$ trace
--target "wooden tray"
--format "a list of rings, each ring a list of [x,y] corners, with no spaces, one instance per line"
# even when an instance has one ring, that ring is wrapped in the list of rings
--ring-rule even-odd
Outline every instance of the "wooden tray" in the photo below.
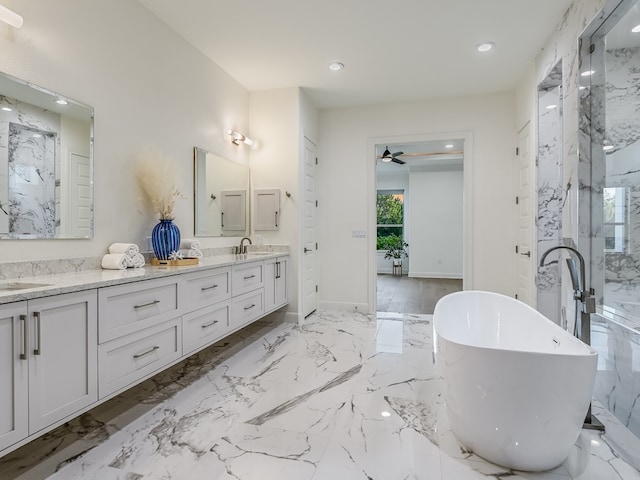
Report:
[[[151,259],[151,265],[156,266],[181,266],[196,265],[200,262],[198,258],[192,258],[172,260],[160,260],[155,257]]]

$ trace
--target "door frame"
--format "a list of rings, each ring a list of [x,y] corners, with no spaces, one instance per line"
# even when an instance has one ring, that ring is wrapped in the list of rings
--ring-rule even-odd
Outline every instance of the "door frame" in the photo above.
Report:
[[[368,313],[375,314],[377,307],[377,293],[376,289],[377,277],[376,220],[376,198],[377,190],[376,167],[376,145],[384,144],[430,142],[459,138],[464,140],[463,177],[463,290],[473,289],[472,241],[473,235],[473,155],[474,151],[472,131],[454,131],[440,133],[371,137],[367,139],[367,189],[368,193],[367,212],[367,252],[368,266],[367,270],[368,288]]]

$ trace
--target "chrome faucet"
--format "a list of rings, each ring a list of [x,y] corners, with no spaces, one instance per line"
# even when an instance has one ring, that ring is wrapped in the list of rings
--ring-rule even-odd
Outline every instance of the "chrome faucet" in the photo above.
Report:
[[[247,240],[249,243],[249,245],[252,245],[252,240],[248,237],[243,237],[240,242],[239,246],[235,248],[235,253],[238,254],[246,254],[247,252],[247,245],[244,245],[244,241]]]
[[[596,311],[596,304],[592,289],[587,290],[585,280],[585,263],[584,258],[578,250],[572,247],[566,246],[557,246],[549,249],[543,253],[540,262],[540,267],[544,267],[544,261],[549,253],[555,250],[564,249],[571,251],[578,258],[579,264],[579,275],[576,269],[575,260],[572,258],[566,260],[571,275],[574,292],[574,299],[576,302],[576,309],[574,329],[574,335],[587,345],[591,345],[590,332],[591,334],[590,314]],[[601,431],[605,430],[604,426],[592,413],[590,404],[584,421],[583,428]],[[578,334],[578,306],[580,306],[580,329]]]

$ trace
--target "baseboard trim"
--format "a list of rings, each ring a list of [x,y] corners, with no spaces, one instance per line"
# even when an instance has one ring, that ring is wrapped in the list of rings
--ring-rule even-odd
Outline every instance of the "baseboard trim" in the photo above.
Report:
[[[319,305],[320,308],[326,310],[349,311],[356,311],[362,313],[368,313],[369,306],[365,303],[351,302],[341,302],[321,301]]]
[[[462,280],[464,276],[460,273],[430,272],[411,272],[411,270],[407,276],[414,278],[421,278],[444,279],[457,279]]]

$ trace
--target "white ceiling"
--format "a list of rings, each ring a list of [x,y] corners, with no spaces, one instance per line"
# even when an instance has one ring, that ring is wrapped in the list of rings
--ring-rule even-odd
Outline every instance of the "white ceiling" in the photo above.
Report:
[[[513,90],[571,3],[570,0],[299,0],[179,0],[137,0],[251,91],[303,86],[319,109],[508,91]],[[493,41],[497,48],[482,56],[474,49],[478,43]],[[327,67],[332,60],[344,63],[346,68],[338,72],[329,71]]]

